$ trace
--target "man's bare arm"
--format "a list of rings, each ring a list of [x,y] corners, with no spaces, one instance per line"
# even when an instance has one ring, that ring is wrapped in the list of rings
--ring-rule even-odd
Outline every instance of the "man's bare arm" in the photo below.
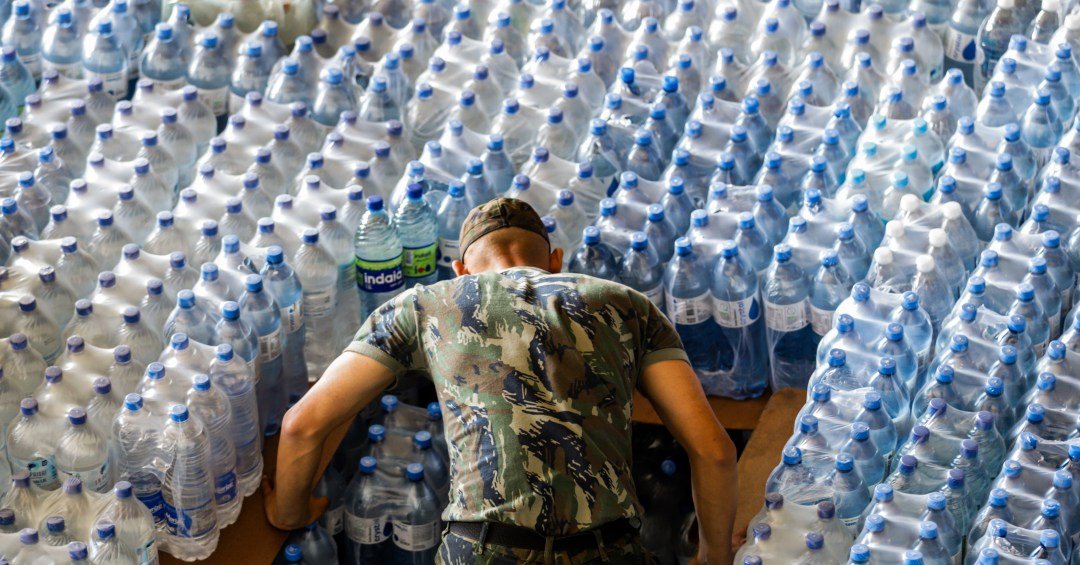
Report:
[[[675,438],[688,453],[691,465],[693,495],[700,533],[698,558],[700,563],[730,563],[732,557],[731,536],[736,507],[737,494],[736,449],[729,436],[717,420],[692,369],[685,361],[671,360],[650,364],[643,372],[639,381],[639,389],[653,405],[661,419]]]
[[[325,502],[313,503],[311,493],[328,465],[336,449],[357,413],[394,382],[394,375],[388,368],[373,359],[356,353],[345,352],[332,363],[319,381],[285,415],[278,447],[275,478],[272,484],[263,482],[267,517],[274,526],[283,529],[297,529],[311,524],[325,506]]]

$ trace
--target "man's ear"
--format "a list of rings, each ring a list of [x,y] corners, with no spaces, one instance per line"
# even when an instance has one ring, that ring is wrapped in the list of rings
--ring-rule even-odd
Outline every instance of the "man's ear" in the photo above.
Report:
[[[556,247],[551,250],[549,258],[549,265],[548,272],[555,274],[562,272],[564,251],[561,247]]]
[[[462,260],[453,260],[452,267],[457,277],[458,276],[465,276],[470,274],[466,268]]]

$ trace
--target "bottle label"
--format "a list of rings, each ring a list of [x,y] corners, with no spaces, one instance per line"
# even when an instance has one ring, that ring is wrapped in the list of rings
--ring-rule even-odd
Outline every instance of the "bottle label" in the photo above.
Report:
[[[977,37],[955,29],[950,26],[945,36],[944,47],[945,57],[951,60],[978,66],[982,64],[984,58],[982,50],[978,44]]]
[[[166,502],[164,504],[167,533],[180,538],[197,538],[205,535],[217,527],[216,512],[214,507],[211,503],[212,499],[208,499],[204,504],[193,508],[176,508]]]
[[[164,499],[160,490],[157,490],[151,493],[144,493],[135,495],[139,501],[150,510],[156,524],[160,524],[165,521],[165,504]]]
[[[439,267],[451,268],[453,261],[460,259],[460,242],[457,240],[446,240],[440,238],[438,248],[437,259],[437,263]]]
[[[259,357],[260,361],[265,362],[271,361],[278,358],[281,354],[282,347],[280,335],[281,331],[279,327],[269,334],[258,337],[259,353]]]
[[[222,476],[215,477],[215,501],[219,506],[227,504],[236,498],[237,492],[237,483],[235,471],[231,470]]]
[[[717,298],[712,299],[713,312],[716,323],[723,327],[730,328],[742,328],[750,325],[760,317],[760,307],[755,296],[733,301],[728,301]]]
[[[18,58],[26,67],[33,77],[38,77],[42,74],[43,60],[40,52],[24,54],[19,54]]]
[[[54,490],[59,486],[58,473],[52,457],[49,457],[26,460],[13,457],[10,460],[13,469],[17,471],[23,470],[27,470],[30,480],[38,487],[48,490]]]
[[[643,294],[658,308],[663,309],[665,305],[665,292],[663,284],[660,284],[651,289],[647,289]]]
[[[415,248],[405,247],[403,250],[402,271],[404,277],[411,278],[421,278],[433,274],[435,271],[437,251],[438,247],[436,242],[426,246]]]
[[[227,113],[228,86],[214,89],[208,89],[198,88],[198,99],[210,108],[215,116],[221,116]]]
[[[335,301],[335,296],[336,286],[324,290],[313,292],[304,292],[302,300],[303,304],[304,315],[310,318],[320,318],[330,316],[333,312]]]
[[[111,73],[97,73],[86,70],[85,75],[88,80],[95,77],[100,78],[103,84],[103,89],[115,100],[120,100],[127,94],[128,84],[126,73],[122,71]]]
[[[370,293],[381,293],[397,291],[404,285],[402,266],[402,255],[388,260],[378,261],[369,261],[356,256],[355,262],[358,285],[362,291]]]
[[[375,545],[380,544],[390,538],[392,530],[391,525],[386,517],[370,518],[357,516],[345,512],[345,529],[347,538],[357,544],[366,545]]]
[[[344,516],[344,504],[335,509],[329,509],[325,511],[320,521],[326,531],[332,536],[336,535],[342,531],[344,526],[343,522]]]
[[[432,549],[439,543],[441,536],[440,520],[436,520],[431,523],[416,525],[407,524],[395,521],[393,525],[393,539],[396,546],[405,551],[414,552]]]
[[[799,330],[805,327],[810,323],[809,310],[809,302],[805,299],[797,303],[784,305],[765,302],[766,326],[770,330],[782,332],[790,332]]]
[[[302,328],[304,323],[304,311],[303,300],[298,300],[293,304],[280,310],[280,318],[287,334],[291,334]]]
[[[832,328],[833,324],[832,320],[835,311],[822,309],[816,307],[811,304],[810,309],[811,325],[813,330],[817,335],[822,336],[826,335]]]
[[[670,320],[677,325],[695,325],[708,321],[712,316],[711,296],[708,291],[699,296],[691,298],[677,298],[668,294],[666,298],[667,314]]]
[[[54,63],[46,61],[45,60],[44,65],[45,68],[54,70],[61,75],[67,78],[80,79],[83,77],[84,68],[81,62],[62,64],[64,63]]]
[[[98,467],[82,470],[71,470],[57,469],[60,484],[70,477],[77,477],[82,481],[84,489],[99,493],[103,493],[108,491],[113,486],[110,481],[108,458]]]
[[[152,81],[156,90],[178,90],[187,85],[186,78],[180,76],[180,78],[169,80],[154,80]]]

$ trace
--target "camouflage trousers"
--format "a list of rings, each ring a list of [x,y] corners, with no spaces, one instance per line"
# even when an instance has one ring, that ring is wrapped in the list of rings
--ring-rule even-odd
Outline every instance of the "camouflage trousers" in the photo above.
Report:
[[[501,565],[522,564],[555,565],[605,564],[616,565],[638,565],[654,563],[653,557],[642,547],[636,534],[627,535],[613,544],[606,544],[601,548],[593,548],[575,552],[560,552],[517,548],[495,545],[488,543],[481,548],[478,541],[446,532],[443,537],[435,562],[441,565]]]

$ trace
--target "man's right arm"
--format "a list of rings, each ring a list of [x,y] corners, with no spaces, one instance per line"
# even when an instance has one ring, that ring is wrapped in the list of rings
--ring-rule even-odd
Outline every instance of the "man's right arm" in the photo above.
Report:
[[[638,384],[639,391],[651,402],[664,424],[690,456],[693,494],[699,529],[699,543],[698,560],[702,563],[732,563],[732,533],[737,496],[736,448],[711,409],[696,375],[688,363],[682,360],[666,360],[648,364],[642,372]]]

